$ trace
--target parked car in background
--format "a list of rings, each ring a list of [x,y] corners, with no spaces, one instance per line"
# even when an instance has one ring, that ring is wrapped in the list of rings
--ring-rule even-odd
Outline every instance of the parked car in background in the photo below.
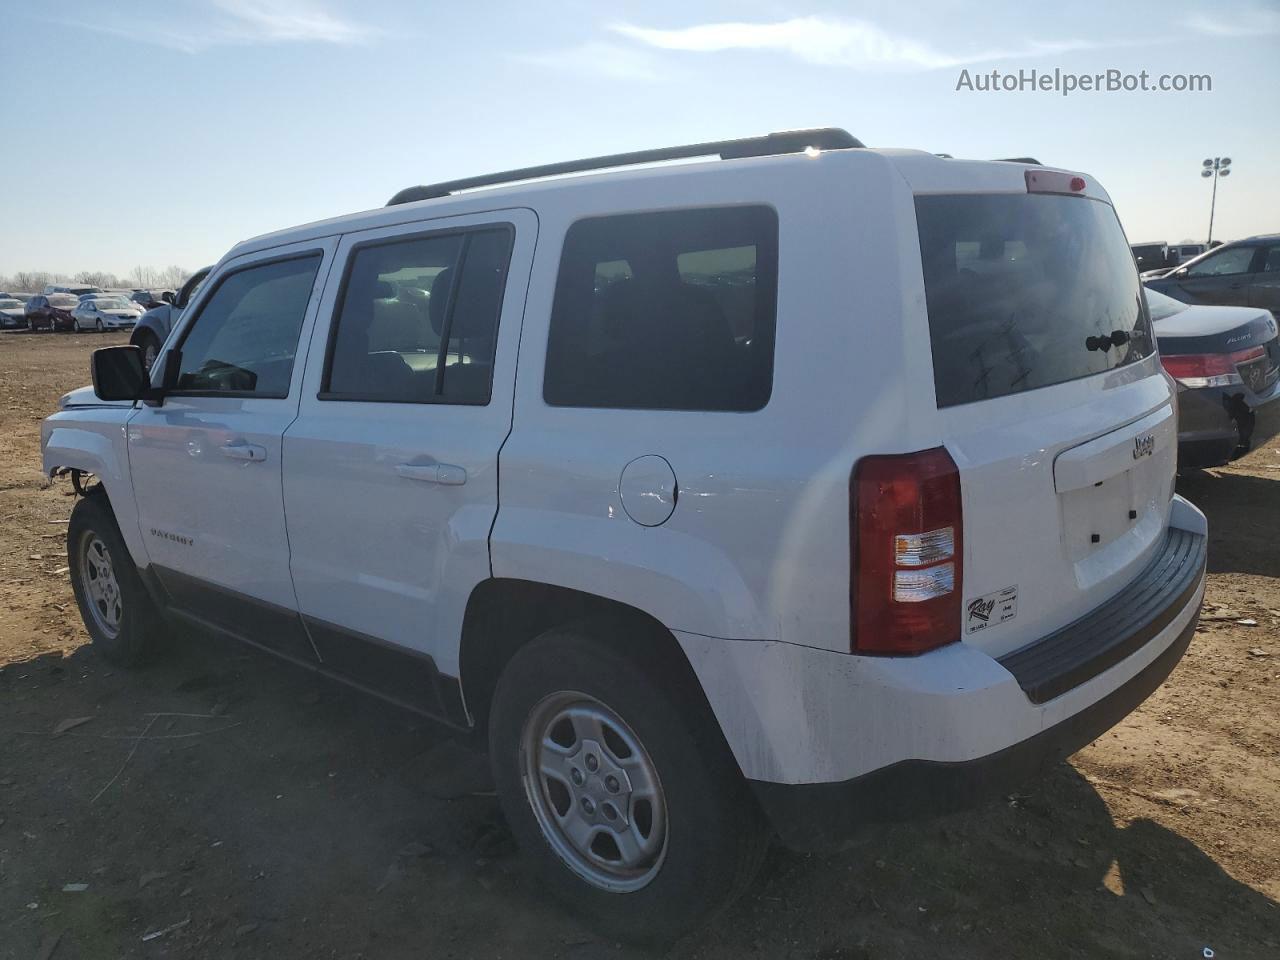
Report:
[[[96,296],[82,299],[72,313],[75,331],[90,329],[100,332],[117,329],[133,329],[143,312],[139,306],[122,297]]]
[[[1169,245],[1167,255],[1170,266],[1176,266],[1185,263],[1207,251],[1208,245],[1204,243],[1182,243]]]
[[[24,303],[16,298],[4,295],[0,297],[0,328],[9,329],[20,329],[28,327]]]
[[[1148,288],[1146,296],[1164,368],[1178,382],[1178,469],[1197,469],[1221,465],[1241,456],[1280,433],[1280,345],[1275,317],[1265,309],[1245,307],[1189,305]]]
[[[154,290],[138,290],[131,293],[129,299],[138,304],[145,310],[150,310],[169,302],[164,299],[164,294],[168,293],[172,296],[174,291]]]
[[[95,293],[101,292],[101,288],[92,285],[82,284],[50,284],[45,287],[43,292],[45,295],[60,294],[70,294],[78,297],[84,294]]]
[[[98,407],[64,407],[41,425],[44,476],[91,471],[101,482],[76,502],[67,529],[69,579],[93,647],[119,665],[143,660],[181,624],[238,636],[314,670],[485,737],[504,818],[547,890],[608,937],[669,944],[748,888],[772,836],[794,849],[833,853],[881,823],[939,814],[1017,792],[1028,778],[1097,738],[1145,700],[1176,666],[1194,636],[1205,583],[1206,518],[1174,490],[1177,429],[1173,385],[1162,369],[1134,264],[1107,192],[1089,175],[1027,164],[952,160],[921,151],[866,149],[845,131],[827,129],[645,152],[531,172],[594,171],[530,184],[530,170],[403,190],[384,208],[266,234],[229,250],[178,320],[150,377],[135,346],[93,352]]]
[[[1227,243],[1204,253],[1161,277],[1146,281],[1148,287],[1187,303],[1259,307],[1280,315],[1280,234],[1269,234]]]
[[[1168,247],[1164,241],[1150,242],[1129,245],[1140,273],[1153,270],[1170,268],[1171,265],[1168,260]]]
[[[176,295],[171,295],[171,300],[149,310],[141,316],[129,343],[139,346],[142,350],[145,369],[150,369],[176,321],[210,272],[213,266],[208,266],[194,272],[186,281]]]
[[[26,303],[24,310],[31,331],[44,330],[70,330],[74,328],[72,312],[79,304],[78,297],[69,293],[39,294]]]

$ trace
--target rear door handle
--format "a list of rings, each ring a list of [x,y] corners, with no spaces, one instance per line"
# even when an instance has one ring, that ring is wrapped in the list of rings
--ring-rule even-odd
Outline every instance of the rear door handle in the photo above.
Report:
[[[267,448],[258,445],[243,443],[234,443],[221,446],[220,450],[224,456],[234,459],[253,462],[265,461],[267,457]]]
[[[445,485],[461,485],[465,483],[467,478],[467,473],[464,467],[442,463],[433,464],[400,464],[396,466],[396,472],[401,476],[409,479]]]

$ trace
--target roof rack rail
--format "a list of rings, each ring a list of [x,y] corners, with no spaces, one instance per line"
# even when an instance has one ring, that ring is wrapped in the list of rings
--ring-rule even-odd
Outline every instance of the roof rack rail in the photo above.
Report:
[[[1012,162],[1039,166],[1043,164],[1037,159],[1033,157],[1013,157],[1009,158],[996,158],[995,162]]]
[[[803,130],[777,132],[758,137],[709,142],[616,154],[530,167],[427,185],[408,187],[398,192],[388,201],[387,206],[447,196],[458,191],[505,183],[537,179],[565,174],[690,158],[716,156],[729,159],[799,153],[811,147],[823,150],[862,148],[864,144],[845,130],[838,128],[816,128]]]

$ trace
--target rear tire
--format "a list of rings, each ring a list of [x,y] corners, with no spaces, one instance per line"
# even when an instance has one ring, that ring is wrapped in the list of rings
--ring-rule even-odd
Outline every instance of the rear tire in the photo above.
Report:
[[[144,663],[158,648],[163,619],[143,584],[104,494],[93,492],[77,501],[68,525],[68,564],[74,592],[85,626],[97,651],[112,664],[123,667]]]
[[[501,802],[514,835],[550,892],[585,923],[609,937],[656,946],[666,945],[706,921],[744,891],[757,872],[769,842],[765,823],[706,703],[654,663],[611,644],[608,629],[556,628],[521,648],[504,670],[495,691],[490,727],[491,760]]]

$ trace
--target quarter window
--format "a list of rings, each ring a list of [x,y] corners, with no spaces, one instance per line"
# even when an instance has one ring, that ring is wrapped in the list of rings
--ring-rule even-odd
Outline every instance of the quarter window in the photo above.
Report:
[[[181,362],[176,388],[180,392],[249,394],[262,397],[287,398],[303,318],[309,301],[321,256],[316,254],[244,268],[226,276],[205,302],[181,346]]]
[[[764,407],[771,393],[776,318],[777,216],[770,207],[752,206],[630,214],[582,220],[572,225],[566,235],[551,320],[543,395],[550,405],[611,408],[752,411]]]
[[[413,237],[358,247],[353,254],[335,322],[330,368],[322,399],[418,403],[487,404],[490,398],[497,329],[512,240],[511,229],[501,228]]]

